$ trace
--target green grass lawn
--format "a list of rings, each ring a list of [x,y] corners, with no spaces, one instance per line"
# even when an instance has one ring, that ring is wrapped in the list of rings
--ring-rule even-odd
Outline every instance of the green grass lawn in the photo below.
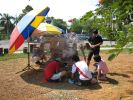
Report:
[[[27,54],[21,53],[19,54],[7,54],[0,56],[0,61],[8,60],[11,59],[24,58],[28,56]]]

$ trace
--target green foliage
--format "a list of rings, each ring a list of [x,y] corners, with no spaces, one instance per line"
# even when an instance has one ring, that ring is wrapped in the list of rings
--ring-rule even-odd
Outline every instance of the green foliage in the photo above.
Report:
[[[9,14],[5,14],[4,12],[4,14],[0,14],[0,27],[4,27],[4,29],[0,32],[3,33],[8,34],[8,37],[10,35],[14,27],[22,17],[30,11],[34,9],[30,6],[28,5],[25,7],[26,8],[21,11],[24,12],[17,17],[10,16]],[[7,39],[5,38],[0,38],[3,39]],[[3,37],[2,33],[1,36],[2,37]],[[9,40],[9,37],[8,38]]]
[[[82,24],[86,22],[89,18],[90,18],[95,14],[91,11],[88,12],[83,16],[82,17],[80,20]]]
[[[55,17],[46,17],[45,20],[47,23],[51,24],[54,18]]]
[[[28,5],[25,7],[26,8],[21,11],[25,14],[26,14],[32,10],[34,9],[29,5]]]
[[[90,29],[95,28],[99,29],[99,30],[102,35],[103,36],[107,37],[110,40],[116,40],[116,47],[115,45],[116,50],[114,51],[109,51],[111,54],[112,55],[108,58],[112,60],[115,57],[121,52],[123,51],[123,48],[127,48],[130,53],[132,53],[133,43],[133,25],[131,23],[133,20],[132,21],[131,16],[133,16],[133,4],[132,0],[113,0],[112,2],[107,0],[105,0],[104,4],[103,5],[99,5],[97,9],[96,9],[92,19],[89,16],[93,14],[87,13],[86,14],[86,15],[81,18],[81,23],[82,21],[83,27],[87,30],[92,30]],[[95,17],[96,16],[98,17]]]
[[[111,61],[117,56],[115,55],[117,54],[113,53],[109,55],[108,60]]]
[[[64,30],[66,30],[66,27],[67,25],[65,21],[62,20],[64,19],[53,19],[53,25],[54,25]]]
[[[92,16],[93,18],[94,14],[92,11],[87,12],[83,17],[82,15],[82,18],[80,20],[82,27],[82,28],[85,32],[89,33],[92,28],[92,25],[91,25],[93,21]]]
[[[26,54],[20,53],[22,54],[10,54],[12,55],[6,54],[0,57],[0,61],[2,61],[12,59],[25,58],[27,57],[27,54]]]
[[[72,31],[76,33],[81,33],[82,31],[82,26],[79,20],[77,19],[73,19],[73,22],[71,26]]]
[[[14,26],[12,22],[13,18],[13,17],[8,14],[4,14],[6,13],[0,15],[1,16],[0,21],[0,26],[3,27],[5,28],[1,31],[3,33],[10,34]]]
[[[129,54],[133,53],[133,48],[129,48],[128,50]]]
[[[18,20],[15,22],[19,22],[17,21],[21,20],[22,17],[32,10],[33,10],[32,6],[28,5],[22,10],[22,14],[21,14],[13,20]]]

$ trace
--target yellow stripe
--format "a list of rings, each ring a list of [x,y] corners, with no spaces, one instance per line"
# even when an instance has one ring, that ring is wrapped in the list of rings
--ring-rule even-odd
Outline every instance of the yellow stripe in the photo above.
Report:
[[[15,52],[16,48],[15,50],[15,45],[9,50],[9,54],[13,54],[11,53]]]
[[[35,19],[31,24],[32,27],[37,28],[42,21],[44,20],[45,16],[36,16]]]
[[[46,26],[47,32],[49,33],[56,34],[60,34],[61,32],[59,29],[49,24],[45,24]]]

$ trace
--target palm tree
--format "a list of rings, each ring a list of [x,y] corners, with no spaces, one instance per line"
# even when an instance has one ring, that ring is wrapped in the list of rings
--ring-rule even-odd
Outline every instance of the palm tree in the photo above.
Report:
[[[18,24],[16,23],[18,23],[20,19],[20,15],[18,16],[16,15],[13,19],[13,24],[16,25]]]
[[[29,5],[27,5],[22,11],[22,13],[17,16],[16,15],[13,19],[13,24],[16,25],[17,25],[17,24],[22,18],[22,17],[32,10],[34,9]]]
[[[11,21],[12,20],[15,18],[13,17],[8,14],[3,13],[5,14],[0,14],[1,18],[0,17],[1,22],[0,20],[0,25],[4,27],[4,31],[8,34],[10,34],[10,33],[12,30],[14,26]]]

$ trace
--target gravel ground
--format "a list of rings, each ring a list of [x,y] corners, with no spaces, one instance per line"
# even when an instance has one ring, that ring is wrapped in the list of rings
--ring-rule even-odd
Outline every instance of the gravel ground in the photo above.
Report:
[[[18,73],[17,72],[21,71],[23,68],[27,66],[27,58],[11,59],[13,60],[0,61],[0,89],[0,100],[132,100],[133,98],[133,88],[132,90],[133,84],[133,66],[132,68],[133,62],[133,54],[129,54],[123,53],[121,54],[115,59],[111,62],[107,61],[107,56],[109,56],[105,53],[101,53],[102,57],[107,63],[110,69],[110,73],[106,76],[108,76],[108,81],[102,81],[97,85],[84,87],[80,87],[75,85],[69,84],[67,82],[59,83],[44,83],[43,80],[43,73],[44,72],[31,70],[32,71],[25,71]],[[93,60],[92,60],[90,68],[92,69]]]

